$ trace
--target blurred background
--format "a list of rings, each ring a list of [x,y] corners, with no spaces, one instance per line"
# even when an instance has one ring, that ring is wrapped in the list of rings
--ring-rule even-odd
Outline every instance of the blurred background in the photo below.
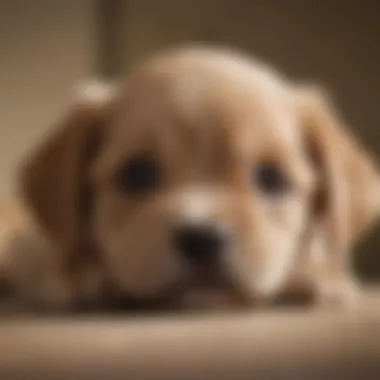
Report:
[[[188,41],[221,42],[250,51],[273,64],[296,79],[308,79],[322,83],[329,89],[336,103],[363,142],[380,157],[379,101],[380,97],[380,2],[373,0],[331,0],[131,0],[0,0],[0,197],[10,197],[13,193],[13,174],[19,160],[34,142],[48,129],[67,107],[77,83],[93,76],[115,78],[137,59],[160,48]],[[380,278],[380,234],[375,232],[358,248],[357,269],[368,279]]]

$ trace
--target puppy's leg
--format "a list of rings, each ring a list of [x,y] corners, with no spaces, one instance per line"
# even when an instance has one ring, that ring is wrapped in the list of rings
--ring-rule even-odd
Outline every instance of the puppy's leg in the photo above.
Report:
[[[292,273],[282,292],[275,298],[275,305],[306,305],[319,308],[336,309],[344,309],[355,308],[358,302],[358,296],[360,292],[360,287],[349,265],[349,258],[345,254],[332,256],[324,243],[322,234],[316,233],[308,243],[310,243],[303,252],[299,256]]]
[[[353,309],[357,307],[359,300],[360,288],[359,283],[352,272],[347,266],[346,258],[344,256],[339,259],[343,261],[340,263],[331,263],[327,265],[314,276],[314,282],[315,302],[317,306],[325,308],[336,308]]]
[[[5,312],[11,310],[30,310],[39,309],[48,311],[61,310],[67,310],[73,299],[73,290],[69,280],[60,270],[57,253],[41,232],[34,228],[32,224],[17,205],[0,205],[0,311]]]
[[[357,307],[360,292],[360,288],[354,277],[347,274],[346,277],[341,278],[324,276],[318,277],[313,276],[315,281],[303,279],[291,281],[285,286],[282,292],[276,296],[273,302],[274,306],[305,306],[326,309],[353,309]]]
[[[346,251],[332,252],[329,250],[329,246],[322,237],[327,235],[316,236],[316,242],[310,249],[308,253],[308,276],[311,280],[315,297],[315,305],[324,308],[339,308],[350,309],[355,308],[358,302],[359,289],[359,285],[355,278],[352,268],[350,266],[350,252]]]
[[[20,311],[38,311],[51,312],[68,310],[73,298],[73,290],[69,281],[59,270],[54,260],[54,253],[50,248],[47,243],[42,241],[42,239],[26,231],[13,231],[1,242],[0,259],[0,274],[2,280],[0,286],[1,309]]]

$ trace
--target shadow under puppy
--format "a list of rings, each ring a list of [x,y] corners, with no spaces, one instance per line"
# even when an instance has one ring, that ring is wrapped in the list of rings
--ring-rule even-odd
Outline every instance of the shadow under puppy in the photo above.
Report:
[[[68,309],[90,295],[100,302],[120,299],[156,301],[163,306],[167,301],[192,307],[239,306],[270,300],[277,295],[301,286],[312,293],[316,304],[349,305],[354,301],[356,286],[349,255],[355,244],[379,214],[379,176],[369,156],[347,130],[324,94],[311,86],[292,83],[267,66],[233,51],[203,47],[184,47],[160,54],[137,65],[114,89],[101,84],[88,88],[55,131],[31,154],[21,172],[21,189],[32,219],[42,235],[50,240],[49,255],[55,266],[48,277],[60,278],[60,291],[50,285],[51,295],[38,304],[49,307]],[[15,267],[32,266],[34,248],[25,263],[22,255],[13,262]],[[15,295],[26,283],[33,289],[26,272],[15,287]],[[40,293],[32,291],[31,305]],[[46,274],[46,269],[36,271],[42,279]]]

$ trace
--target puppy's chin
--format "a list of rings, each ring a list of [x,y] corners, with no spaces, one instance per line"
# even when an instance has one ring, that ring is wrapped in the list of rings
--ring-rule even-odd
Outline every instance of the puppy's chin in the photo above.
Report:
[[[244,288],[235,283],[230,278],[201,278],[191,279],[187,278],[182,281],[163,291],[157,293],[148,297],[137,297],[133,295],[124,293],[115,298],[112,309],[119,312],[135,312],[139,313],[154,312],[160,312],[197,311],[207,312],[239,310],[261,305],[267,302],[262,298],[253,296],[245,291]]]
[[[208,270],[204,268],[191,268],[185,265],[179,275],[169,281],[165,281],[166,285],[157,287],[148,293],[134,292],[118,287],[111,292],[114,296],[110,308],[115,312],[133,312],[142,313],[149,312],[194,311],[222,311],[241,310],[271,304],[276,292],[261,288],[251,281],[247,281],[247,277],[221,265]]]
[[[190,277],[179,295],[178,302],[181,308],[187,310],[221,310],[226,309],[228,310],[245,307],[249,307],[254,301],[253,297],[246,294],[240,284],[231,276],[229,276],[222,272],[217,272],[213,273],[208,273],[201,276],[197,275],[197,276]]]
[[[245,308],[248,308],[256,303],[253,298],[248,297],[244,297],[240,294],[230,289],[205,287],[196,287],[189,290],[182,295],[179,301],[180,308],[185,310],[204,311],[226,311]]]
[[[246,308],[254,304],[251,301],[240,299],[224,289],[210,288],[199,288],[190,289],[180,294],[172,294],[158,295],[154,297],[138,298],[124,295],[115,303],[111,307],[113,311],[121,312],[152,313],[162,313],[184,311],[205,311],[209,312],[216,311],[227,311]]]

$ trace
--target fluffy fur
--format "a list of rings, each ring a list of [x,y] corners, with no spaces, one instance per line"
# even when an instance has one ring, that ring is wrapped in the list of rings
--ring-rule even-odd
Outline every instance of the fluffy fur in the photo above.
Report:
[[[21,191],[31,216],[27,247],[18,247],[20,236],[4,245],[0,264],[14,298],[51,308],[68,309],[87,298],[107,301],[120,298],[167,301],[198,306],[203,302],[197,295],[223,296],[218,304],[249,305],[258,300],[269,300],[288,289],[301,286],[310,290],[318,303],[348,304],[353,301],[356,288],[350,262],[351,249],[373,223],[379,212],[379,177],[372,160],[346,128],[324,93],[313,87],[293,83],[262,63],[228,50],[195,47],[178,49],[160,54],[139,64],[115,87],[99,84],[83,90],[79,99],[53,133],[31,153],[21,171]],[[218,226],[229,237],[211,285],[198,280],[173,243],[173,228],[184,223]],[[159,168],[160,184],[149,193],[130,196],[117,187],[116,178],[122,167],[141,154],[150,156]],[[254,169],[267,162],[276,165],[287,179],[289,189],[276,198],[262,192],[252,176]],[[42,249],[35,242],[37,234],[50,247]],[[212,305],[208,297],[206,307]]]

